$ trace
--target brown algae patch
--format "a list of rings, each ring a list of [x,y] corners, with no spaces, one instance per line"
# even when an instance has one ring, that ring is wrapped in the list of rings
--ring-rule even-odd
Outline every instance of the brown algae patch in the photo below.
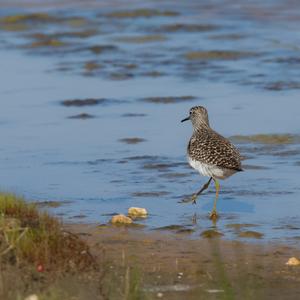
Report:
[[[154,163],[150,162],[143,165],[142,168],[148,170],[155,170],[162,171],[169,170],[171,168],[175,168],[181,166],[185,166],[188,164],[179,162],[159,163]]]
[[[115,80],[125,80],[133,78],[135,76],[131,73],[125,72],[118,71],[120,72],[111,72],[108,77],[110,78],[108,79]]]
[[[243,39],[247,37],[245,34],[240,34],[234,33],[236,34],[232,33],[234,34],[223,34],[210,36],[209,38],[213,40],[239,40]]]
[[[269,83],[264,86],[264,87],[266,90],[277,91],[287,90],[296,89],[300,89],[300,82],[290,81],[277,81],[275,82]]]
[[[261,239],[263,236],[263,234],[259,232],[255,231],[243,231],[239,233],[238,236],[242,238],[252,238]]]
[[[176,231],[186,229],[186,227],[182,225],[179,225],[175,224],[173,225],[169,225],[161,227],[156,228],[153,230],[164,231],[162,230],[172,231]]]
[[[94,72],[92,71],[98,70],[102,68],[102,65],[95,61],[87,61],[89,62],[85,62],[83,67],[86,72]]]
[[[118,49],[116,46],[112,45],[95,45],[88,47],[82,50],[88,50],[94,54],[102,54],[104,52],[114,51]]]
[[[98,34],[98,31],[94,29],[90,29],[88,30],[76,31],[72,31],[58,32],[49,34],[43,33],[35,33],[28,36],[29,37],[38,40],[54,39],[69,38],[79,38],[83,39],[84,38],[88,38],[97,34]]]
[[[216,30],[220,28],[218,25],[210,24],[188,24],[180,23],[176,23],[174,24],[170,24],[161,26],[158,31],[167,32],[203,32]]]
[[[190,175],[191,174],[183,173],[176,172],[174,173],[165,173],[160,175],[160,177],[166,178],[169,179],[174,179],[174,180],[176,179],[189,177]]]
[[[135,137],[131,138],[125,138],[119,139],[119,141],[127,144],[139,144],[137,143],[145,142],[146,140],[146,139]]]
[[[260,225],[255,224],[243,223],[233,223],[231,224],[227,224],[226,226],[227,228],[231,228],[235,230],[239,231],[244,228],[252,227],[256,227]]]
[[[246,170],[265,170],[270,169],[270,168],[263,166],[259,165],[255,165],[243,164],[243,169]]]
[[[147,169],[160,170],[166,170],[173,166],[171,164],[163,163],[148,163],[143,165],[143,169]]]
[[[250,52],[237,51],[223,50],[212,50],[210,51],[192,51],[185,54],[185,58],[189,60],[235,60],[256,56],[257,54]]]
[[[141,18],[139,17],[147,18],[161,16],[178,16],[179,14],[178,12],[172,11],[165,11],[153,9],[144,8],[142,9],[130,10],[118,11],[112,12],[107,15],[108,17],[117,18]]]
[[[92,115],[87,113],[83,113],[79,114],[67,117],[70,119],[79,119],[83,120],[95,118],[96,117]]]
[[[143,117],[147,116],[147,114],[141,113],[125,113],[120,116],[125,117]]]
[[[5,16],[0,18],[0,28],[4,29],[12,29],[10,28],[16,29],[13,31],[22,30],[26,30],[32,28],[37,25],[42,26],[50,24],[61,24],[72,27],[81,27],[88,24],[88,20],[82,17],[78,17],[74,16],[70,17],[62,16],[56,16],[45,13],[31,13],[27,14],[20,14]]]
[[[179,225],[175,224],[173,225],[169,225],[161,227],[159,227],[152,230],[157,231],[168,231],[173,232],[177,234],[183,234],[181,235],[187,234],[191,234],[195,232],[196,231],[192,228],[187,228],[187,227],[183,225]]]
[[[149,77],[160,77],[165,75],[165,73],[158,71],[152,70],[154,71],[150,71],[142,73],[141,75]]]
[[[12,32],[25,31],[29,29],[28,25],[24,24],[17,24],[19,23],[15,24],[16,23],[8,24],[4,24],[0,22],[0,30],[8,31]]]
[[[57,20],[57,18],[49,15],[50,14],[44,13],[34,13],[30,14],[21,14],[11,15],[0,18],[0,23],[8,24],[25,23],[31,23],[56,22]]]
[[[169,104],[185,102],[192,101],[196,99],[196,97],[192,96],[169,96],[165,97],[151,97],[143,98],[142,101],[150,103],[161,104]]]
[[[70,204],[72,202],[70,201],[43,201],[39,202],[34,202],[34,206],[35,205],[38,207],[42,207],[57,208],[61,206],[66,204]]]
[[[141,36],[128,36],[117,38],[116,41],[127,43],[134,43],[141,44],[146,43],[159,42],[166,41],[167,39],[165,36],[161,35],[143,35]]]
[[[218,231],[210,229],[211,230],[206,230],[201,233],[201,237],[208,238],[218,238],[224,235],[224,234]]]
[[[249,136],[238,135],[230,137],[230,139],[237,143],[258,143],[263,144],[278,145],[291,144],[295,143],[300,142],[300,138],[298,135],[288,134],[259,134],[255,135],[247,135]]]
[[[42,48],[49,47],[53,48],[66,46],[69,44],[58,39],[52,38],[49,39],[44,39],[37,41],[32,42],[28,44],[23,45],[22,47],[25,48]]]
[[[151,192],[135,192],[131,194],[134,197],[157,197],[164,196],[169,194],[169,192],[163,191],[153,191]]]
[[[105,103],[106,101],[107,103],[107,99],[98,98],[100,99],[92,98],[88,98],[86,99],[77,99],[67,100],[61,101],[61,104],[64,106],[68,107],[73,106],[78,107],[87,106],[91,106]]]

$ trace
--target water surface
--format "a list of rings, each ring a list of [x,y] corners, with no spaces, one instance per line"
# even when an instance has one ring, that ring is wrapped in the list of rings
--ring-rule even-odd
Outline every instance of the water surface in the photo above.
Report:
[[[221,183],[221,194],[218,206],[221,217],[216,227],[227,238],[237,238],[241,231],[249,230],[262,233],[264,241],[288,241],[295,244],[300,238],[300,196],[299,89],[299,4],[287,1],[271,1],[237,5],[230,1],[217,1],[213,3],[163,1],[158,9],[155,2],[149,1],[143,5],[133,2],[124,7],[120,4],[98,3],[90,1],[83,11],[79,4],[67,9],[67,2],[60,7],[37,3],[13,8],[6,4],[1,8],[0,93],[1,98],[0,125],[1,144],[0,149],[0,190],[17,193],[36,201],[62,200],[63,205],[51,210],[67,221],[95,222],[106,223],[114,213],[125,213],[130,206],[146,207],[150,214],[142,223],[149,230],[177,224],[175,232],[186,228],[195,238],[213,225],[207,216],[213,205],[214,189],[200,197],[196,205],[177,203],[183,198],[202,187],[206,179],[200,176],[187,165],[185,155],[187,143],[192,131],[191,124],[180,123],[192,105],[203,105],[208,108],[211,126],[226,137],[266,134],[261,138],[232,138],[244,157],[245,172],[240,173]],[[16,21],[7,20],[4,16],[36,13],[41,11],[45,14],[43,18],[34,16]],[[83,100],[80,105],[62,105],[65,100]],[[86,99],[96,100],[94,105],[87,105]],[[273,139],[269,136],[273,134],[280,135]]]

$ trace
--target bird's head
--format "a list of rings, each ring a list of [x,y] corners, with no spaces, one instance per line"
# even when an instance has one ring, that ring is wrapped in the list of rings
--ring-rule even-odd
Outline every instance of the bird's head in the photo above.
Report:
[[[202,126],[210,127],[209,126],[209,122],[207,110],[202,106],[195,106],[190,109],[189,116],[181,121],[182,122],[189,120],[192,122],[194,129],[196,129]]]

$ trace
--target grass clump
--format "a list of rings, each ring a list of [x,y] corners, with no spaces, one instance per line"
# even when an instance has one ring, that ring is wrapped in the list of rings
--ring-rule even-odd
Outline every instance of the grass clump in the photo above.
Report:
[[[92,257],[86,244],[75,235],[63,230],[62,225],[58,220],[50,216],[45,212],[38,211],[36,205],[28,203],[23,199],[14,195],[8,194],[0,194],[0,259],[2,264],[25,265],[31,264],[39,269],[39,271],[57,271],[61,272],[70,271],[81,269],[91,268],[94,262]]]

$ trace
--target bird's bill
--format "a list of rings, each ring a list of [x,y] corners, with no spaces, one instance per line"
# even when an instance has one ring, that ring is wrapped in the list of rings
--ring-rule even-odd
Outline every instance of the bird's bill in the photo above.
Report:
[[[182,122],[186,122],[184,121],[190,120],[190,117],[188,117],[182,120],[180,121]]]

